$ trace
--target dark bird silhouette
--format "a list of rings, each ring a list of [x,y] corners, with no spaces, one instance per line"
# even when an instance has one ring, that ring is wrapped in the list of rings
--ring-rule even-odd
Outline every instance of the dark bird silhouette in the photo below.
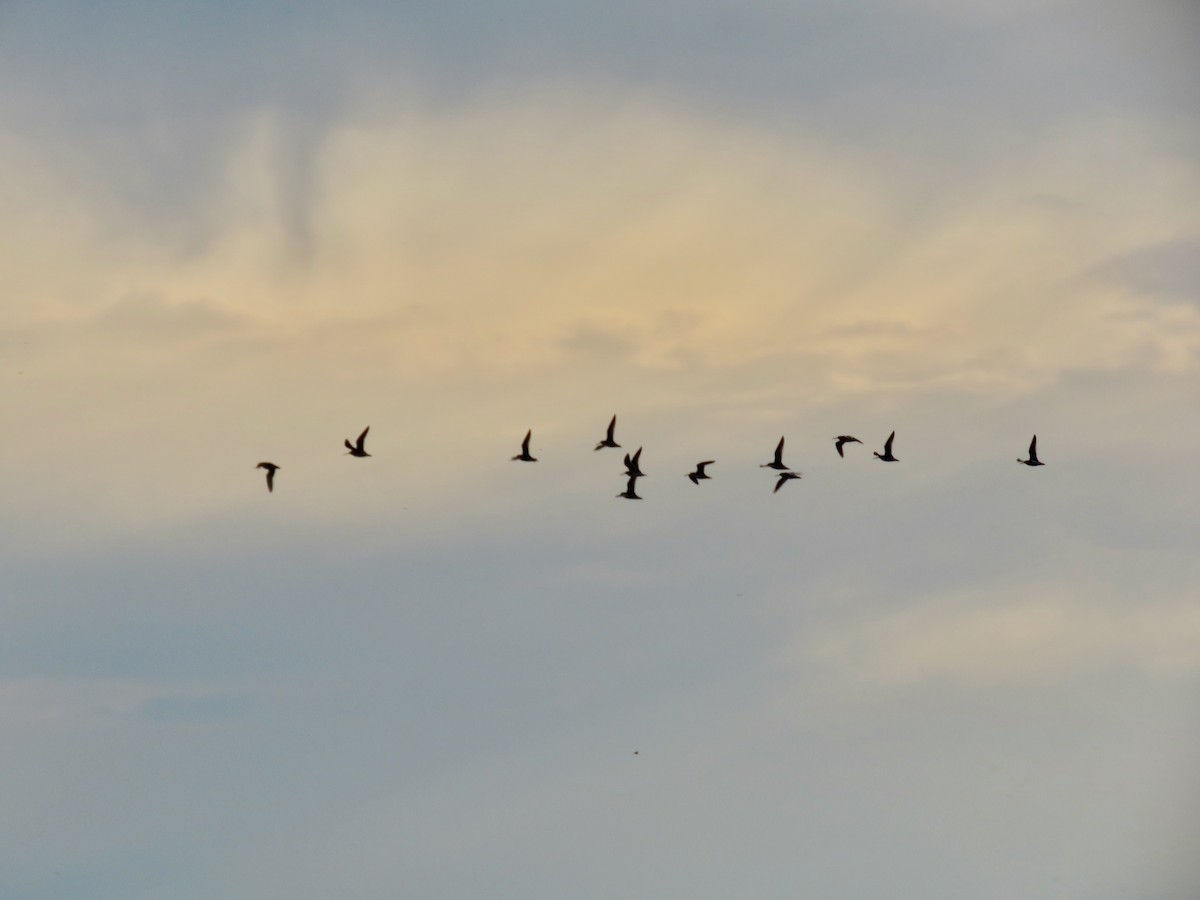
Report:
[[[357,457],[367,457],[371,455],[365,451],[364,446],[365,439],[370,426],[367,426],[358,437],[355,445],[352,445],[347,438],[344,442],[345,446],[347,447],[350,455]]]
[[[835,440],[835,447],[839,457],[844,457],[843,447],[847,443],[853,442],[858,443],[862,443],[860,440],[851,436],[842,435],[837,437]]]
[[[266,469],[266,482],[269,492],[273,492],[273,484],[275,473],[281,467],[271,462],[260,462],[255,468]]]
[[[637,451],[631,456],[627,453],[624,458],[624,462],[626,467],[626,474],[635,477],[643,477],[645,473],[640,470],[639,462],[642,451],[640,446]]]
[[[637,495],[635,489],[635,483],[638,476],[630,475],[628,479],[626,490],[616,496],[628,499],[640,500],[642,498]]]
[[[785,471],[780,474],[772,493],[778,492],[784,483],[792,479],[800,479],[802,474],[790,471]]]
[[[759,466],[762,467],[768,467],[779,470],[785,470],[790,468],[782,462],[782,455],[784,444],[784,437],[781,438],[775,450],[773,461]]]
[[[892,446],[896,432],[893,431],[885,443],[884,453],[874,452],[875,457],[883,461],[899,461],[892,453]]]
[[[698,485],[699,481],[703,479],[709,479],[712,477],[705,473],[705,467],[714,463],[715,461],[710,460],[696,463],[696,469],[693,473],[688,473],[687,476],[693,483]]]
[[[614,437],[614,432],[616,420],[616,415],[614,414],[607,428],[606,437],[595,446],[594,450],[598,450],[604,447],[618,448],[622,446],[615,442]]]
[[[531,428],[525,436],[521,446],[521,453],[511,458],[512,460],[529,461],[536,461],[538,460],[530,455],[529,446],[531,435]]]
[[[1018,459],[1017,461],[1028,466],[1041,466],[1046,464],[1038,460],[1036,447],[1037,443],[1037,438],[1034,434],[1029,449],[1029,458],[1024,460]]]

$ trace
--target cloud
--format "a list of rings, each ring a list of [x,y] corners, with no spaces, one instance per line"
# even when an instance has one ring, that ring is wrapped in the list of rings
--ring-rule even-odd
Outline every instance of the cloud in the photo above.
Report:
[[[1114,283],[1134,293],[1200,305],[1200,238],[1177,238],[1140,247],[1100,262],[1089,271],[1088,276],[1100,283]]]
[[[802,642],[818,669],[836,672],[840,679],[890,688],[905,688],[932,682],[967,689],[999,685],[1046,684],[1116,670],[1171,677],[1200,673],[1200,614],[1191,602],[1158,600],[1131,606],[1113,603],[1101,590],[1085,597],[1077,586],[1068,589],[1031,585],[1019,589],[965,597],[961,595],[913,604],[901,610],[840,622],[822,628]]]
[[[136,712],[139,717],[156,724],[171,725],[179,724],[200,725],[216,723],[246,715],[252,708],[252,704],[246,696],[219,693],[196,695],[174,694],[158,695],[140,704]]]
[[[234,471],[217,473],[213,461],[242,451],[252,463],[295,447],[281,463],[290,476],[369,423],[378,443],[400,438],[412,421],[439,437],[445,452],[421,460],[422,483],[405,489],[414,501],[475,483],[472,447],[525,421],[539,434],[587,431],[617,408],[662,419],[702,410],[709,430],[840,404],[959,394],[1001,401],[1053,389],[1064,372],[1149,369],[1191,378],[1200,360],[1200,313],[1134,296],[1080,273],[1189,228],[1199,207],[1194,179],[1151,139],[1102,119],[1028,137],[987,160],[986,175],[965,183],[891,182],[890,173],[835,140],[783,134],[682,107],[661,97],[562,87],[436,110],[421,108],[349,119],[314,136],[302,183],[278,175],[290,130],[273,111],[247,117],[199,208],[178,208],[211,224],[208,240],[183,252],[171,236],[145,228],[80,160],[49,157],[10,135],[0,147],[3,159],[30,163],[31,183],[0,175],[15,191],[3,215],[26,245],[0,248],[13,287],[5,333],[19,336],[21,386],[12,403],[21,429],[44,436],[42,445],[12,450],[30,480],[12,501],[28,523],[51,522],[62,503],[111,524],[171,510],[183,517],[222,507],[243,490]],[[309,513],[344,507],[332,480]],[[193,477],[153,480],[159,459]],[[83,436],[90,443],[85,466],[71,452]],[[211,434],[229,445],[214,458]],[[1048,193],[1071,201],[1047,206]]]
[[[179,340],[192,339],[216,332],[223,332],[233,329],[242,321],[240,317],[232,315],[210,300],[200,299],[171,303],[159,295],[142,293],[131,293],[105,308],[94,319],[95,325],[106,330],[142,339]]]

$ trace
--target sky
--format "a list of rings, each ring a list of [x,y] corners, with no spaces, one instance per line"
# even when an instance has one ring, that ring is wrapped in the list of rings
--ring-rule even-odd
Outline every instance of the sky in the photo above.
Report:
[[[1190,1],[727,0],[167,3],[0,2],[0,494],[0,895],[17,900],[493,898],[795,898],[1191,900],[1200,894],[1200,517],[1200,11]],[[780,436],[800,478],[776,492],[767,463]],[[644,446],[638,501],[623,500],[622,452]],[[614,412],[622,450],[592,450]],[[1035,433],[1044,468],[1017,466]],[[370,425],[365,460],[341,446]],[[700,459],[717,460],[700,486],[684,477]],[[511,462],[529,428],[536,463]],[[894,429],[896,464],[873,459]],[[282,466],[268,494],[259,460]]]

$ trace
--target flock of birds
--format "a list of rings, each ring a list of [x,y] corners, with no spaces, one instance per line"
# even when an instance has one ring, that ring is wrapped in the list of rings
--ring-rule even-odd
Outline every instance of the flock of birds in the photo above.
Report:
[[[616,496],[622,498],[640,500],[635,489],[637,479],[645,475],[640,468],[640,458],[643,448],[639,447],[633,454],[625,453],[624,460],[628,480],[625,490]],[[801,473],[793,471],[782,459],[785,440],[781,435],[771,461],[759,466],[780,471],[773,492],[777,492],[787,481],[802,478]],[[349,455],[356,457],[370,457],[365,448],[365,440],[370,429],[369,425],[359,435],[355,443],[346,438],[344,443]],[[621,448],[614,438],[617,416],[613,415],[606,429],[605,437],[596,444],[594,450],[598,451],[605,448]],[[695,470],[686,475],[696,486],[703,480],[712,478],[705,471],[706,467],[715,464],[714,459],[697,462]],[[514,461],[538,462],[529,452],[532,432],[530,428],[521,443],[521,452],[510,459]],[[885,441],[883,452],[874,451],[874,457],[885,462],[900,461],[893,455],[894,430]],[[1037,436],[1034,435],[1029,446],[1027,459],[1017,459],[1018,463],[1033,467],[1044,465],[1037,457]],[[266,471],[266,484],[269,492],[273,492],[275,474],[281,467],[274,463],[263,461],[255,467]],[[851,435],[840,435],[834,439],[836,452],[844,458],[844,448],[847,443],[864,443]]]

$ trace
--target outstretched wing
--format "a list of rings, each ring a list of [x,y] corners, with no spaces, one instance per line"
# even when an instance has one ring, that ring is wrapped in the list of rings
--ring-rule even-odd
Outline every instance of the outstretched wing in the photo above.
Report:
[[[364,443],[370,426],[367,426],[357,438],[357,449],[361,451],[364,449]]]

